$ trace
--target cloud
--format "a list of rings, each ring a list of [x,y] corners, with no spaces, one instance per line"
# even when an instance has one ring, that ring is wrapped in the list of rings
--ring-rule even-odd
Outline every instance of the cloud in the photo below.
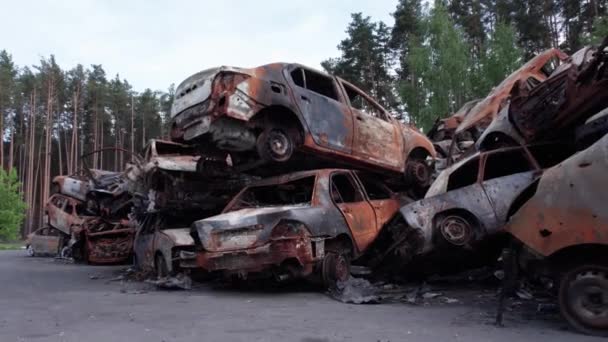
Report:
[[[338,56],[337,45],[345,36],[344,32],[350,19],[350,13],[359,11],[392,25],[390,14],[396,5],[396,0],[323,1],[319,0],[297,1],[199,1],[191,0],[161,1],[116,1],[53,1],[49,0],[33,1],[20,0],[2,4],[3,12],[13,14],[0,21],[0,32],[4,32],[0,47],[12,53],[16,63],[21,66],[37,64],[41,56],[55,55],[58,62],[63,68],[70,68],[79,63],[85,65],[102,64],[109,78],[118,73],[140,91],[146,88],[165,90],[171,83],[177,83],[194,72],[216,65],[254,66],[276,61],[297,62],[319,68],[323,59]]]

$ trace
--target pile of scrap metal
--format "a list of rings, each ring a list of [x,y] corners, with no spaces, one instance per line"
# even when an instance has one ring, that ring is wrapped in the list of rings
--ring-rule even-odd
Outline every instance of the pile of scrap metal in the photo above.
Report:
[[[128,190],[128,183],[125,173],[91,169],[86,169],[80,174],[65,176],[58,176],[53,179],[53,194],[46,203],[45,210],[45,226],[29,235],[26,247],[30,255],[56,255],[96,264],[127,262],[132,254],[135,229],[131,226],[128,216],[131,210],[131,196]]]
[[[441,170],[463,157],[475,151],[474,144],[485,130],[509,101],[513,87],[519,84],[521,88],[530,89],[543,82],[555,72],[558,65],[569,61],[569,57],[558,49],[550,49],[531,59],[521,67],[510,75],[497,86],[483,99],[474,100],[466,103],[455,113],[447,118],[437,119],[434,125],[429,131],[427,135],[432,140],[438,155],[436,166]]]
[[[172,110],[171,142],[154,141],[149,147],[143,165],[133,175],[139,185],[135,211],[138,225],[135,249],[136,264],[145,270],[155,270],[159,278],[181,273],[215,275],[230,278],[273,277],[278,280],[298,278],[314,278],[329,286],[349,276],[350,261],[362,255],[384,226],[408,198],[397,194],[389,187],[409,190],[414,197],[424,193],[430,184],[430,164],[436,153],[431,142],[414,128],[397,121],[371,97],[344,80],[295,64],[275,63],[251,69],[223,67],[202,71],[188,78],[178,86]]]
[[[412,276],[428,273],[454,272],[483,265],[495,264],[514,236],[518,242],[509,262],[516,265],[505,270],[521,269],[523,274],[551,279],[557,290],[562,313],[573,327],[585,333],[608,335],[608,232],[604,188],[608,181],[607,162],[608,152],[608,61],[608,37],[600,47],[582,49],[560,65],[544,80],[533,85],[525,78],[513,83],[510,97],[467,154],[441,172],[423,199],[400,208],[399,213],[383,231],[371,248],[368,264],[377,268]],[[454,134],[472,127],[471,123],[480,121],[467,115]]]

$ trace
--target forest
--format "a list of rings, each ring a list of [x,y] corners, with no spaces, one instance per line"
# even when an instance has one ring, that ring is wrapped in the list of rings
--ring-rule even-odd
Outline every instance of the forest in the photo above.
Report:
[[[449,115],[467,101],[485,96],[492,88],[534,54],[549,48],[558,48],[568,53],[576,51],[586,44],[597,43],[608,31],[607,0],[543,0],[535,1],[513,0],[438,0],[431,4],[420,0],[397,0],[393,11],[394,25],[376,21],[362,13],[353,13],[346,29],[346,36],[338,45],[339,56],[331,57],[320,63],[327,72],[343,77],[370,94],[399,118],[424,130],[429,128],[436,118]],[[170,111],[174,94],[174,86],[170,84],[165,92],[149,89],[137,91],[119,75],[107,75],[101,64],[87,66],[77,65],[65,70],[59,66],[54,56],[44,57],[35,66],[20,66],[7,50],[0,50],[0,128],[2,145],[0,149],[0,227],[13,233],[0,233],[0,239],[16,238],[20,230],[22,237],[42,224],[42,208],[50,193],[50,182],[55,175],[78,173],[85,166],[109,170],[121,170],[130,154],[140,152],[148,139],[167,137]],[[81,155],[109,146],[121,148],[80,159]],[[11,196],[3,194],[17,192],[22,196]]]

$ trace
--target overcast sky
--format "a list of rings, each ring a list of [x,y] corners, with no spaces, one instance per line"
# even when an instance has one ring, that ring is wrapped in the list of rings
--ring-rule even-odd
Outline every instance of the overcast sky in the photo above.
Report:
[[[322,0],[224,1],[220,0],[132,1],[90,1],[84,0],[66,1],[0,0],[0,48],[8,51],[19,66],[38,64],[40,57],[54,54],[61,68],[70,68],[79,63],[85,65],[102,64],[109,79],[117,73],[130,82],[138,92],[146,88],[163,91],[172,83],[178,84],[189,75],[211,66],[226,65],[249,67],[276,61],[297,62],[319,68],[321,60],[339,55],[336,46],[345,36],[345,30],[352,12],[362,12],[376,21],[381,20],[390,25],[394,24],[391,15],[396,6],[397,0]]]

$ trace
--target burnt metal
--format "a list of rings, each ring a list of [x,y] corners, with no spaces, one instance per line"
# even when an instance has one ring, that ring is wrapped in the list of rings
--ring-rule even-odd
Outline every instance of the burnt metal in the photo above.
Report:
[[[414,128],[398,122],[383,108],[366,94],[344,80],[295,64],[276,63],[249,69],[222,66],[202,71],[188,78],[178,86],[172,110],[171,140],[191,143],[208,148],[212,146],[215,153],[222,152],[230,154],[235,166],[248,165],[262,157],[265,161],[286,162],[291,156],[291,148],[296,152],[304,152],[310,158],[338,165],[368,169],[372,171],[396,174],[404,174],[408,160],[422,160],[436,155],[431,142]],[[279,169],[254,167],[246,171],[253,173],[275,174],[284,170]],[[292,163],[290,171],[301,169],[303,163]]]
[[[603,137],[588,148],[570,157],[558,165],[547,170],[536,185],[531,188],[526,200],[511,218],[504,230],[511,234],[520,245],[512,250],[517,253],[518,262],[524,275],[534,279],[543,278],[552,279],[557,286],[558,301],[562,315],[574,329],[586,334],[608,336],[608,303],[605,298],[608,293],[608,220],[605,208],[608,197],[605,191],[608,163],[608,134]]]
[[[350,257],[357,258],[365,251],[385,224],[394,214],[403,200],[379,182],[374,182],[374,191],[381,188],[386,198],[376,199],[380,195],[365,187],[361,179],[362,175],[349,170],[333,169],[299,172],[263,180],[245,188],[230,202],[222,214],[197,221],[192,226],[192,235],[199,250],[196,254],[196,265],[186,262],[189,267],[195,266],[210,272],[220,271],[226,275],[240,275],[245,277],[249,274],[270,272],[280,279],[309,276],[318,271],[323,273],[322,261],[332,251],[346,252]],[[353,202],[344,202],[336,183],[338,178],[348,180],[359,197]],[[281,199],[271,206],[259,197],[269,193],[277,193]],[[190,256],[187,252],[181,254],[185,257]]]
[[[542,173],[540,165],[526,147],[502,148],[489,152],[479,152],[449,167],[440,174],[427,193],[424,199],[409,204],[399,209],[399,216],[393,220],[384,234],[390,235],[382,238],[381,245],[375,248],[376,256],[372,257],[372,266],[378,266],[384,258],[390,254],[397,256],[397,259],[389,258],[391,263],[395,262],[401,265],[407,265],[419,256],[435,254],[444,256],[461,254],[464,256],[475,255],[476,249],[484,247],[482,242],[501,233],[513,204],[527,187],[537,181]],[[516,156],[522,165],[514,174],[500,174],[501,163],[508,163],[511,156]]]

